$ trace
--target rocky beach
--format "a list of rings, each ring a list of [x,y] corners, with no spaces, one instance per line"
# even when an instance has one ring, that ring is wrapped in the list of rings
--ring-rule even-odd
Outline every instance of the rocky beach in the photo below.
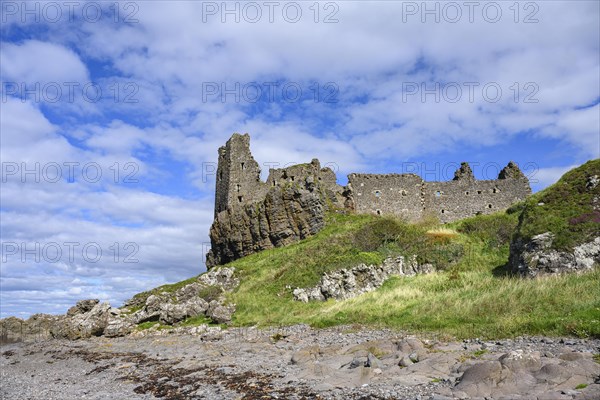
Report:
[[[303,324],[275,329],[237,328],[222,329],[217,326],[202,326],[169,330],[150,329],[119,338],[98,337],[74,341],[57,339],[6,344],[0,348],[1,379],[0,398],[17,400],[34,399],[384,399],[436,400],[461,399],[591,400],[600,398],[600,339],[528,337],[489,341],[474,339],[455,341],[432,337],[417,337],[393,330],[375,330],[357,326],[344,326],[318,330]]]

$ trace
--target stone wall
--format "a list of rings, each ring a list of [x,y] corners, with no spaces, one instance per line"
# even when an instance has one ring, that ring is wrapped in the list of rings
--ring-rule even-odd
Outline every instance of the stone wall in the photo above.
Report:
[[[522,200],[531,193],[529,182],[515,164],[511,162],[501,171],[497,180],[476,180],[468,164],[464,162],[456,172],[453,180],[445,182],[425,182],[419,176],[411,174],[389,174],[385,175],[363,174],[350,174],[348,178],[354,208],[357,213],[370,213],[380,215],[394,215],[413,221],[428,215],[434,216],[444,223],[481,214],[488,214],[505,209],[516,202]]]
[[[357,174],[355,173],[348,176],[350,195],[353,199],[354,209],[356,213],[371,213],[381,215],[394,215],[399,216],[408,220],[416,220],[422,217],[423,213],[423,199],[422,194],[424,181],[419,176],[412,174],[387,174],[383,175],[371,174]]]

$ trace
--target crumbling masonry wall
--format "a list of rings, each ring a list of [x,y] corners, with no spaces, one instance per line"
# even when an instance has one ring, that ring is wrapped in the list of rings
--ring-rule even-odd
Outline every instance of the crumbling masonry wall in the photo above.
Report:
[[[410,221],[415,221],[426,216],[436,216],[442,224],[477,215],[493,213],[507,208],[531,194],[529,182],[515,164],[511,162],[500,173],[497,180],[476,180],[468,164],[464,162],[456,172],[453,180],[445,182],[426,182],[416,175],[410,174],[390,174],[386,175],[368,174],[352,174],[348,176],[354,207],[357,213],[370,213],[380,215],[394,215]]]

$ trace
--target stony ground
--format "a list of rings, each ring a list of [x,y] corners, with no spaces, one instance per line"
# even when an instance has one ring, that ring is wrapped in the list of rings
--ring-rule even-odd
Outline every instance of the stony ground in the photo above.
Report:
[[[321,330],[300,325],[281,329],[265,330],[248,329],[197,330],[184,334],[157,332],[151,335],[113,339],[98,338],[76,341],[48,341],[5,345],[0,348],[0,399],[6,399],[265,399],[466,399],[600,399],[600,340],[545,338],[519,338],[514,340],[446,342],[442,340],[418,338],[397,332],[349,327]]]

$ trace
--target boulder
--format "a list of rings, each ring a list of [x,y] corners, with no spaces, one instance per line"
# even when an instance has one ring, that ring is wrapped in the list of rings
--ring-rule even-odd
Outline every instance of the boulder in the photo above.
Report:
[[[195,297],[182,304],[166,303],[161,305],[159,317],[160,321],[167,324],[173,324],[181,321],[187,318],[203,315],[207,310],[209,308],[207,302],[201,298]]]
[[[77,315],[86,313],[90,311],[99,303],[99,299],[88,299],[86,300],[82,300],[77,302],[75,306],[72,307],[68,310],[66,316],[71,317]]]
[[[129,318],[121,317],[110,317],[106,327],[103,332],[103,335],[110,338],[115,337],[119,337],[127,335],[133,331],[136,325]]]
[[[235,268],[231,267],[223,267],[219,268],[212,269],[207,272],[203,274],[198,278],[199,282],[206,286],[217,286],[221,287],[225,291],[231,290],[239,285],[239,280],[235,276]]]
[[[487,361],[485,362],[477,363],[466,370],[460,379],[460,382],[455,386],[456,390],[463,392],[472,397],[485,397],[490,396],[492,390],[502,378],[502,364],[498,361]]]
[[[523,241],[523,239],[518,239],[511,244],[510,254],[510,262],[513,272],[525,277],[532,277],[544,275],[559,274],[574,272],[582,272],[591,270],[595,264],[600,263],[600,237],[596,237],[592,242],[584,243],[574,248],[573,251],[561,251],[551,248],[555,236],[550,232],[548,232],[534,236],[528,241]]]
[[[213,320],[216,323],[227,323],[231,322],[232,316],[235,310],[234,306],[230,305],[226,306],[214,300],[209,303],[208,309],[206,312],[206,316]]]
[[[526,352],[522,349],[518,349],[505,354],[501,356],[499,360],[503,367],[507,368],[513,371],[528,370],[537,370],[541,367],[540,354],[538,351],[534,352]]]
[[[57,333],[59,337],[63,337],[72,340],[94,336],[101,336],[108,324],[110,316],[111,305],[108,302],[96,304],[90,311],[65,318],[64,323]]]

